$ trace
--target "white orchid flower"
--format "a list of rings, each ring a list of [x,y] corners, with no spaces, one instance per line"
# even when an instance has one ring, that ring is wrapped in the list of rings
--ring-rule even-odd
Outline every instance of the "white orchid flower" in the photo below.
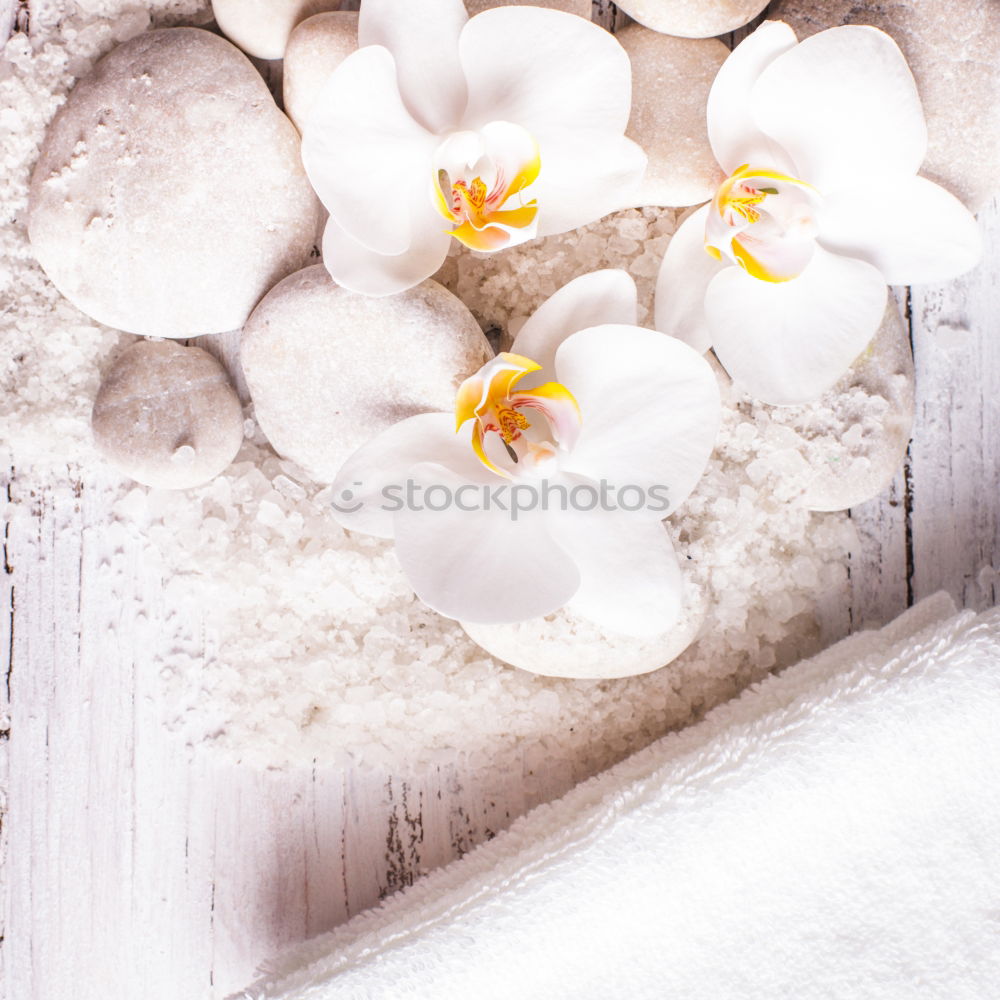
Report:
[[[333,486],[338,521],[345,527],[394,540],[398,559],[417,595],[440,614],[469,623],[508,623],[543,616],[565,606],[616,632],[639,635],[668,627],[681,611],[681,579],[677,559],[662,520],[687,498],[705,470],[721,419],[716,377],[703,357],[682,342],[636,325],[636,287],[624,271],[600,271],[576,279],[547,300],[525,324],[509,352],[500,354],[458,390],[455,413],[424,413],[399,422],[357,451],[344,465]]]
[[[901,51],[888,35],[870,26],[839,26],[798,42],[792,28],[781,22],[766,22],[735,49],[719,71],[708,100],[708,130],[714,154],[726,176],[713,199],[684,222],[668,247],[657,286],[656,326],[703,351],[712,347],[732,377],[755,397],[774,404],[802,403],[817,398],[845,373],[871,340],[883,317],[888,285],[946,280],[973,268],[982,253],[976,220],[955,197],[917,173],[927,149],[927,133],[917,89]]]
[[[631,66],[625,50],[608,32],[578,16],[555,10],[523,6],[499,7],[468,18],[461,0],[362,0],[359,24],[359,49],[338,66],[321,91],[304,126],[302,157],[312,185],[330,214],[323,238],[323,260],[337,284],[368,295],[389,295],[418,284],[441,267],[453,238],[477,251],[496,251],[534,238],[572,230],[627,205],[645,169],[646,154],[624,135],[631,106]]]

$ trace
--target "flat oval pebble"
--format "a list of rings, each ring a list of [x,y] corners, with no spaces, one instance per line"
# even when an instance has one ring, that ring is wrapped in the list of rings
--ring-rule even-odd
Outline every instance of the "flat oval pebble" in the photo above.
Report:
[[[789,426],[808,443],[803,452],[809,467],[802,502],[815,511],[847,510],[880,494],[889,484],[902,463],[910,439],[915,409],[914,367],[908,332],[894,300],[890,297],[882,325],[869,346],[844,377],[815,403],[774,409],[775,418]]]
[[[314,99],[337,66],[358,47],[358,12],[338,12],[317,14],[298,24],[292,32],[285,52],[283,68],[283,98],[286,112],[301,133],[307,116]]]
[[[96,447],[107,460],[127,476],[149,487],[181,489],[202,485],[221,473],[234,460],[243,440],[243,409],[222,365],[206,351],[168,341],[138,341],[118,356],[99,389],[92,413],[92,427]]]
[[[562,609],[549,616],[507,625],[460,624],[476,644],[501,661],[532,673],[548,676],[579,679],[615,679],[648,673],[672,662],[697,638],[706,614],[705,594],[685,578],[684,601],[679,619],[672,627],[653,637],[639,638],[608,632],[590,620]]]
[[[732,31],[747,24],[767,6],[769,0],[617,0],[617,6],[646,27],[666,34],[688,38],[706,38]]]
[[[220,29],[231,41],[248,54],[267,60],[275,60],[283,58],[290,35],[297,24],[320,12],[336,10],[340,7],[340,0],[212,0],[213,12]]]
[[[712,152],[707,133],[706,105],[709,92],[717,72],[729,54],[729,49],[717,39],[676,38],[633,24],[616,33],[616,37],[630,56],[633,75],[632,108],[627,134],[646,151],[649,160],[636,205],[685,206],[701,203],[710,198],[723,177]]]
[[[494,354],[472,314],[456,297],[432,280],[392,297],[372,298],[346,291],[335,284],[322,265],[315,265],[285,279],[262,300],[243,330],[241,361],[260,427],[278,453],[298,463],[316,482],[332,482],[344,460],[357,448],[394,423],[421,412],[453,410],[457,387]]]
[[[147,31],[113,50],[73,90],[47,132],[31,182],[28,225],[33,251],[52,282],[77,308],[108,326],[136,334],[182,338],[240,328],[261,297],[280,279],[308,263],[319,221],[319,206],[301,166],[297,131],[276,106],[257,70],[232,44],[213,34],[193,27]]]
[[[1000,55],[997,48],[1000,35],[1000,4],[994,0],[922,0],[912,3],[886,3],[882,0],[777,0],[769,12],[771,18],[788,22],[801,39],[830,27],[848,23],[872,25],[889,33],[904,52],[917,84],[928,124],[929,148],[921,173],[961,198],[973,212],[982,208],[1000,188]]]

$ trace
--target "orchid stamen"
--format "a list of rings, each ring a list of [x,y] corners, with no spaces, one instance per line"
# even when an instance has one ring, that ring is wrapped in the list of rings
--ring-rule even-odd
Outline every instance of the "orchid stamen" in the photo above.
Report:
[[[433,197],[438,211],[450,226],[449,233],[472,250],[490,251],[513,245],[534,237],[538,210],[538,200],[525,198],[525,192],[538,178],[541,168],[538,144],[525,130],[506,122],[493,122],[480,132],[459,132],[449,137],[438,150]]]
[[[501,353],[461,385],[456,400],[456,428],[460,429],[472,421],[472,445],[475,453],[484,466],[504,478],[512,478],[515,470],[496,464],[502,461],[502,453],[495,449],[496,460],[489,455],[492,441],[496,438],[520,475],[541,475],[558,463],[558,455],[575,445],[582,423],[579,406],[569,390],[559,383],[549,382],[533,388],[522,389],[517,385],[525,376],[540,371],[540,366],[527,358],[509,353]]]

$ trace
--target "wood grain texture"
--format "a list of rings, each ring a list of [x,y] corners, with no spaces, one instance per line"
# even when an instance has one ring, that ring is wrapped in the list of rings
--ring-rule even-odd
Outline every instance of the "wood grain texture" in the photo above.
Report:
[[[997,249],[1000,245],[1000,211],[996,200],[979,215],[987,251],[978,269],[950,284],[915,288],[911,292],[912,329],[917,379],[917,410],[910,460],[912,545],[913,549],[912,595],[916,600],[939,589],[946,589],[962,604],[979,609],[997,602],[996,573],[1000,543],[1000,515],[998,471],[1000,467],[1000,271]]]
[[[0,982],[9,1000],[169,1000],[223,997],[248,982],[261,958],[334,926],[493,835],[533,806],[561,794],[583,776],[569,763],[526,758],[487,774],[453,765],[412,781],[397,775],[349,773],[320,768],[264,773],[194,758],[158,725],[154,652],[168,614],[159,582],[107,515],[112,481],[40,487],[10,469],[5,486],[24,515],[5,524],[0,645],[7,659],[0,677],[0,857],[7,900],[0,914]],[[918,415],[908,461],[886,494],[852,511],[859,544],[851,554],[849,586],[824,608],[829,636],[889,620],[914,600],[942,587],[973,607],[995,602],[1000,550],[1000,415],[1000,330],[1000,214],[995,203],[983,215],[987,259],[975,274],[944,286],[904,291],[917,367]],[[0,34],[28,27],[27,3],[0,0]],[[598,0],[594,15],[609,26],[622,21],[613,4]]]

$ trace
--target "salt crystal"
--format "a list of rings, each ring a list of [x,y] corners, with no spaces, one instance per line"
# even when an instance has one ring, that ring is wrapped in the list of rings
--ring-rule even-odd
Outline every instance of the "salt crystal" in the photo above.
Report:
[[[257,513],[257,520],[261,523],[268,526],[273,527],[283,524],[284,516],[280,507],[269,501],[265,500],[260,503]]]
[[[273,486],[281,495],[294,502],[304,500],[307,496],[306,490],[287,476],[282,474],[276,477],[273,482]]]

